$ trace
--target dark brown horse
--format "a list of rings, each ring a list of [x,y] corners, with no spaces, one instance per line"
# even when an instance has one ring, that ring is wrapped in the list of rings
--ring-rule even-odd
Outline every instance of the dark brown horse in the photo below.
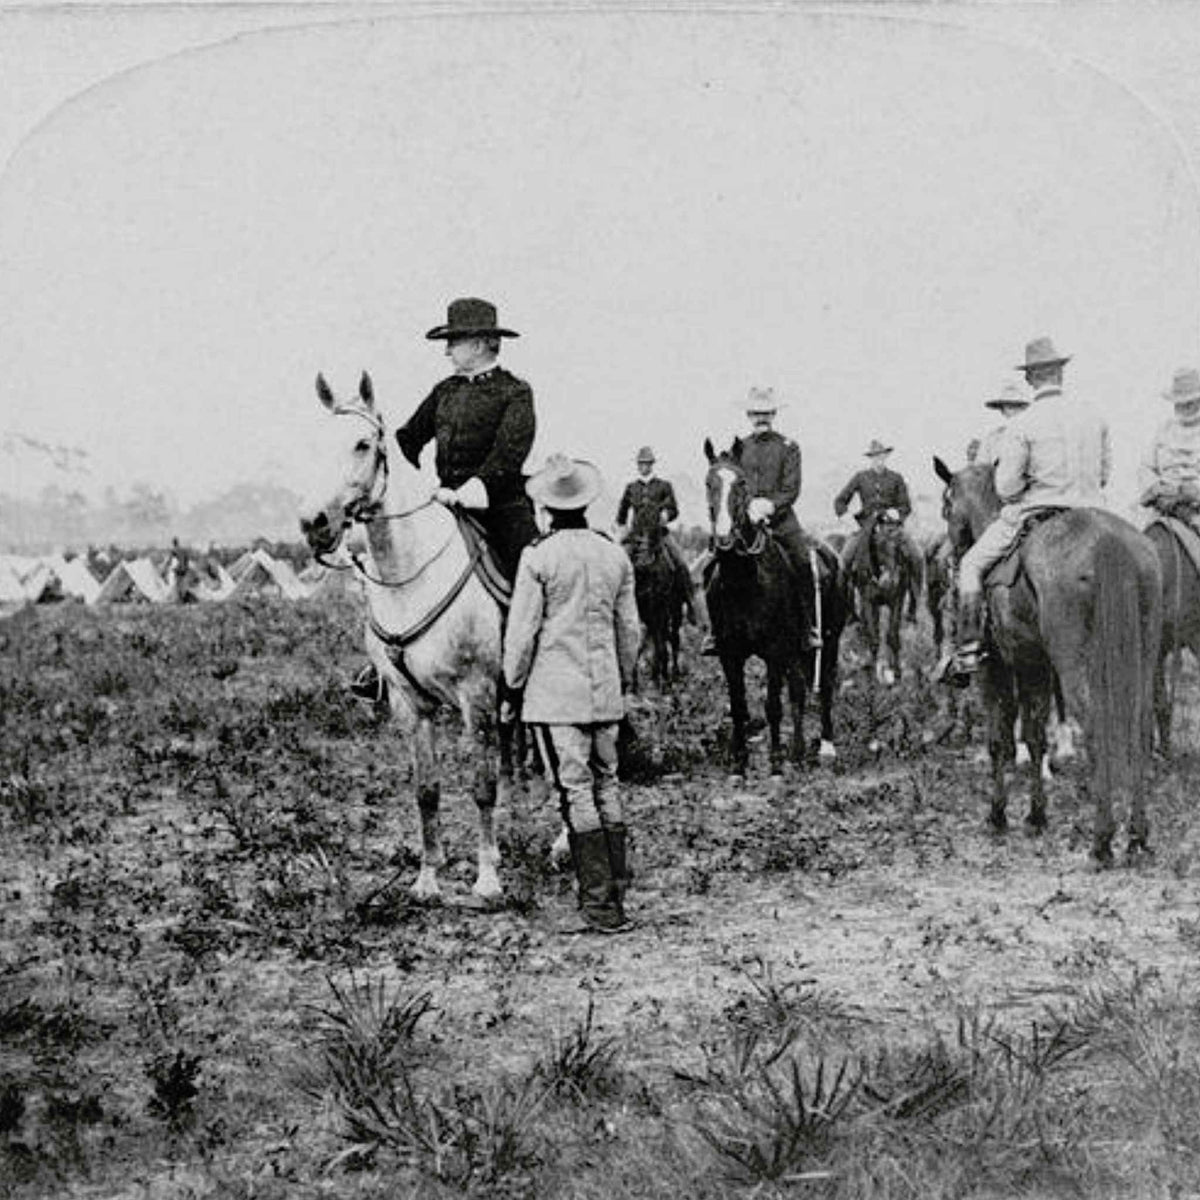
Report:
[[[802,595],[795,572],[767,527],[751,523],[748,516],[749,490],[740,462],[740,438],[727,453],[716,454],[709,439],[703,444],[709,464],[706,486],[715,568],[706,587],[709,616],[731,700],[734,774],[744,777],[748,766],[748,714],[744,672],[747,659],[758,656],[767,667],[766,715],[770,740],[770,766],[773,777],[782,774],[783,756],[781,733],[783,684],[787,683],[792,715],[791,759],[799,765],[804,759],[803,719],[809,686],[820,696],[821,758],[834,758],[832,705],[837,686],[839,644],[846,617],[845,599],[835,554],[814,547],[811,560],[819,583],[812,601]],[[805,648],[803,631],[818,627],[822,643],[819,649]],[[812,602],[819,606],[819,612],[810,612]]]
[[[999,832],[1007,827],[1005,770],[1015,757],[1014,727],[1018,714],[1031,759],[1029,828],[1038,832],[1046,825],[1046,805],[1041,766],[1047,746],[1046,729],[1058,674],[1067,711],[1084,727],[1090,771],[1089,789],[1096,806],[1093,852],[1101,863],[1111,862],[1115,798],[1128,803],[1128,847],[1131,855],[1147,848],[1146,777],[1153,732],[1153,687],[1162,627],[1162,574],[1153,544],[1127,522],[1104,510],[1072,507],[1042,522],[1028,533],[1020,550],[1021,570],[1013,585],[988,589],[990,633],[980,681],[988,711],[993,788],[990,824]],[[961,556],[1000,512],[991,465],[973,465],[954,473],[937,457],[933,467],[945,486],[943,510],[952,547]]]
[[[949,617],[952,631],[955,625],[954,617],[955,587],[955,561],[948,537],[943,533],[931,542],[924,551],[926,603],[932,622],[935,651],[940,655],[946,634],[946,624]]]
[[[634,568],[636,602],[651,650],[653,679],[662,689],[679,676],[680,634],[686,597],[679,569],[664,543],[665,532],[661,524],[655,523],[636,532],[626,546]]]
[[[851,581],[858,598],[857,608],[863,633],[871,658],[871,667],[877,680],[890,685],[900,678],[902,672],[900,651],[901,629],[906,601],[910,604],[915,619],[915,597],[920,587],[920,579],[914,577],[914,567],[907,552],[902,522],[880,513],[868,521],[861,534],[867,544],[856,557],[860,565]]]
[[[1200,659],[1200,574],[1192,557],[1180,543],[1179,538],[1165,522],[1156,519],[1144,531],[1158,552],[1163,580],[1163,615],[1161,651],[1155,678],[1155,710],[1159,736],[1159,747],[1164,755],[1170,756],[1172,744],[1171,728],[1181,653],[1184,648]]]

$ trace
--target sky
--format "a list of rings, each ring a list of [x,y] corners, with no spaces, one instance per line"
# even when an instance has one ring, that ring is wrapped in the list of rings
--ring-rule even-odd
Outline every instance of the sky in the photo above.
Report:
[[[885,439],[914,491],[935,492],[931,454],[960,463],[967,441],[991,423],[983,402],[1013,378],[1027,339],[1047,333],[1071,359],[1067,381],[1110,421],[1116,446],[1115,501],[1129,501],[1138,454],[1170,407],[1161,397],[1177,367],[1200,362],[1199,12],[1185,4],[698,7],[393,4],[137,4],[111,9],[34,4],[0,10],[0,491],[33,492],[51,480],[95,496],[142,479],[190,504],[252,479],[304,490],[329,458],[331,427],[312,390],[318,370],[345,392],[367,368],[390,423],[401,423],[448,368],[439,345],[423,338],[456,295],[488,296],[521,338],[505,345],[504,363],[534,386],[540,424],[530,467],[555,450],[596,461],[614,491],[632,472],[637,447],[652,444],[663,475],[703,476],[703,438],[723,444],[746,426],[740,404],[751,386],[772,386],[784,403],[778,424],[804,451],[803,518],[829,522],[833,490],[859,466],[871,438]],[[30,442],[85,451],[51,459]]]

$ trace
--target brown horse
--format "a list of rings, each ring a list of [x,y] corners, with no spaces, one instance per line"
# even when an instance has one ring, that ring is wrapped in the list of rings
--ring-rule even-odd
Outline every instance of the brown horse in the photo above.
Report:
[[[1031,761],[1029,828],[1038,832],[1046,825],[1046,806],[1041,767],[1046,749],[1046,728],[1058,674],[1068,714],[1076,716],[1084,728],[1090,769],[1089,789],[1096,805],[1093,853],[1101,863],[1111,862],[1115,797],[1128,802],[1128,847],[1131,856],[1147,848],[1148,824],[1145,809],[1146,775],[1153,734],[1153,688],[1162,628],[1162,583],[1158,557],[1150,541],[1120,517],[1096,508],[1072,508],[1043,521],[1028,534],[1020,550],[1021,571],[1012,586],[992,587],[987,595],[991,627],[981,681],[988,712],[993,788],[990,824],[999,832],[1007,827],[1005,770],[1015,757],[1014,726],[1019,713]],[[954,473],[936,456],[933,468],[945,485],[943,511],[952,547],[962,554],[1000,512],[991,465],[973,465]]]
[[[858,596],[857,607],[875,678],[888,685],[895,683],[902,674],[900,649],[902,620],[906,603],[910,606],[915,621],[916,596],[920,588],[920,580],[908,554],[902,522],[880,514],[871,519],[861,533],[867,544],[856,557],[862,565],[852,576],[851,583]]]
[[[1159,746],[1163,754],[1169,756],[1171,752],[1171,729],[1180,653],[1184,648],[1200,659],[1200,574],[1194,561],[1169,526],[1161,520],[1155,520],[1144,531],[1158,552],[1163,578],[1163,627],[1161,649],[1155,680],[1155,710],[1159,736]]]
[[[664,543],[665,533],[661,524],[648,525],[630,539],[626,547],[634,568],[636,602],[652,655],[652,674],[657,687],[664,689],[679,676],[680,636],[686,597],[679,569]]]

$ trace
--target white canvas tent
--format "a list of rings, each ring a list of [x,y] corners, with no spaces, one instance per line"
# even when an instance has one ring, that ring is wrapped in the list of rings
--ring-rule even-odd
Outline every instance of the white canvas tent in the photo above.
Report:
[[[166,586],[148,558],[118,562],[101,586],[95,602],[99,604],[119,602],[139,602],[163,603],[167,598]]]
[[[95,604],[100,594],[100,585],[83,562],[78,558],[55,567],[55,572],[61,583],[64,592],[68,595],[82,600],[88,604]]]
[[[211,580],[206,573],[202,573],[195,590],[196,597],[202,601],[217,601],[226,599],[233,591],[236,585],[236,581],[225,567],[218,563],[213,563],[211,569],[217,576],[216,581]]]
[[[235,579],[235,585],[228,598],[237,599],[255,595],[268,595],[277,594],[289,600],[303,599],[307,593],[289,563],[277,560],[259,548],[251,553],[247,563],[245,555],[240,559],[231,572]]]
[[[64,598],[66,593],[61,581],[54,569],[45,563],[38,562],[22,581],[25,598],[32,603],[41,603]]]
[[[357,574],[351,570],[331,569],[315,563],[304,569],[299,578],[306,590],[308,599],[313,599],[361,592],[362,585]]]
[[[0,604],[23,604],[27,598],[22,582],[14,568],[6,561],[0,561]]]

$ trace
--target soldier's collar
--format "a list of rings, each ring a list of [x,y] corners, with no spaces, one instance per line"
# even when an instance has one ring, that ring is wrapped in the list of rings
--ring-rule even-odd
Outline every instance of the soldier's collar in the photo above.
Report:
[[[1032,398],[1036,401],[1048,396],[1063,394],[1063,387],[1059,384],[1049,384],[1037,390]]]
[[[486,381],[495,375],[501,369],[499,363],[494,362],[490,365],[472,374],[462,376],[469,382],[475,383]]]

